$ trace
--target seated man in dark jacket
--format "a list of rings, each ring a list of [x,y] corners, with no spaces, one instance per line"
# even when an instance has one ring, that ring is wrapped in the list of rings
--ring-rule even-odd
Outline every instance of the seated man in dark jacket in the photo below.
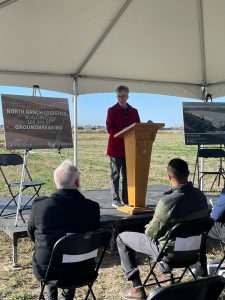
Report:
[[[193,187],[192,183],[188,181],[189,172],[187,163],[180,159],[174,159],[169,162],[167,169],[168,175],[168,179],[172,187],[158,203],[153,218],[146,227],[145,234],[134,232],[124,232],[119,235],[117,239],[118,250],[120,255],[122,268],[128,280],[133,281],[133,288],[125,288],[121,290],[120,295],[125,299],[138,299],[143,300],[147,298],[141,282],[135,258],[135,251],[149,255],[155,258],[158,256],[160,249],[160,243],[165,241],[166,232],[177,223],[184,221],[190,221],[207,217],[209,214],[207,200],[204,194],[199,190]],[[170,272],[169,266],[164,262],[160,269],[161,273],[166,273]]]
[[[32,264],[34,274],[38,280],[43,279],[45,275],[50,258],[52,249],[57,240],[69,233],[82,233],[97,229],[100,224],[100,213],[99,204],[93,201],[86,199],[78,190],[80,184],[78,170],[69,160],[65,160],[54,172],[54,179],[57,191],[49,197],[39,197],[34,200],[28,225],[28,233],[35,245]],[[46,291],[50,300],[58,300],[58,292],[56,286],[50,283],[46,287]],[[63,290],[63,299],[72,300],[76,291],[73,290]]]

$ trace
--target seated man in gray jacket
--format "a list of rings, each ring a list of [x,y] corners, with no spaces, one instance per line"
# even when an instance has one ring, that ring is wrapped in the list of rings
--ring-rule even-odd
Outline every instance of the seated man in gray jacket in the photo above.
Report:
[[[206,196],[198,189],[193,187],[192,183],[188,181],[189,172],[187,163],[181,159],[175,158],[170,161],[167,168],[168,179],[172,187],[158,203],[153,218],[146,227],[145,234],[134,232],[124,232],[118,235],[117,242],[122,268],[128,280],[131,280],[133,284],[133,288],[125,288],[120,291],[120,295],[125,299],[138,299],[142,300],[146,299],[146,295],[140,279],[135,257],[135,251],[149,255],[155,258],[158,256],[160,249],[160,242],[165,240],[166,232],[178,222],[195,220],[204,218],[209,216],[209,211]],[[162,263],[160,272],[165,274],[171,271],[166,263]]]

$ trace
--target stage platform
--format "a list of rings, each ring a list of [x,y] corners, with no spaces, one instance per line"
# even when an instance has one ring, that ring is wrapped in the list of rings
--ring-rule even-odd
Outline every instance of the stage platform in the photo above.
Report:
[[[101,214],[101,221],[102,227],[109,228],[113,231],[113,238],[111,244],[111,248],[112,252],[115,248],[115,239],[118,233],[125,230],[129,230],[144,231],[144,225],[148,223],[152,219],[153,213],[137,215],[131,215],[121,212],[117,210],[111,206],[111,199],[110,190],[87,190],[82,192],[85,196],[85,197],[98,202],[100,206]],[[7,216],[0,216],[0,230],[5,232],[12,240],[13,261],[13,265],[17,265],[17,251],[18,239],[22,238],[27,237],[27,223],[29,216],[30,210],[28,210],[23,212],[23,216],[26,222],[24,224],[19,216],[17,226],[16,228],[15,223],[15,215]],[[170,187],[167,185],[150,185],[147,190],[146,201],[146,205],[153,208],[153,212],[158,200],[163,196],[163,193]],[[5,213],[15,212],[16,208],[15,205],[11,205]],[[4,204],[7,200],[7,198],[0,198],[0,208],[2,208]]]

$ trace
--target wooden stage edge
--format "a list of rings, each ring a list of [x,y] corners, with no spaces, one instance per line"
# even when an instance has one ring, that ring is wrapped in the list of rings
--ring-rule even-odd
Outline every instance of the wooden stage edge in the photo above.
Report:
[[[99,203],[100,207],[101,215],[101,223],[102,227],[112,229],[113,233],[113,237],[111,243],[111,249],[112,251],[116,250],[115,240],[118,233],[125,230],[138,230],[135,228],[144,228],[144,225],[148,223],[151,219],[153,215],[155,207],[159,199],[163,197],[163,193],[170,187],[167,185],[150,185],[147,190],[146,201],[146,206],[150,207],[153,210],[151,212],[143,214],[131,215],[127,213],[122,212],[112,207],[112,203],[111,199],[110,190],[91,190],[81,191],[83,195],[87,198],[95,201]],[[0,216],[0,230],[6,233],[12,240],[12,257],[13,265],[16,266],[17,264],[17,248],[19,239],[27,237],[27,223],[29,216],[30,211],[28,210],[23,213],[26,223],[23,223],[19,216],[18,226],[15,228],[15,215],[11,216]],[[6,202],[8,198],[0,198],[0,210]],[[14,206],[10,206],[10,210],[5,212],[15,212],[15,204]]]

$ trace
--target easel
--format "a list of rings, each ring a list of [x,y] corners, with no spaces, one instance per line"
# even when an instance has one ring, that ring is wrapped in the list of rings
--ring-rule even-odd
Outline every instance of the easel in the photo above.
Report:
[[[20,185],[19,184],[19,189],[17,205],[16,217],[15,222],[15,226],[17,226],[18,216],[20,214],[22,220],[25,224],[25,221],[22,215],[22,211],[25,210],[29,209],[25,207],[33,200],[35,196],[39,196],[39,192],[41,188],[41,186],[45,183],[42,181],[33,181],[27,167],[29,152],[32,149],[26,149],[24,152],[22,169]],[[22,198],[22,194],[25,189],[28,189],[26,188],[30,188],[34,189],[35,192],[34,193],[21,208]],[[28,177],[29,181],[25,181],[26,177]]]
[[[198,188],[203,191],[206,192],[213,192],[212,189],[217,180],[218,182],[218,186],[220,185],[221,179],[222,177],[224,181],[225,184],[225,170],[223,167],[223,160],[225,157],[224,145],[219,145],[219,148],[205,148],[205,145],[202,145],[198,144],[198,148],[197,152],[196,161],[193,179],[193,184],[194,184],[196,173],[197,171],[198,181]],[[219,167],[217,171],[204,171],[204,159],[207,158],[215,158],[219,159]],[[212,183],[209,191],[204,191],[203,188],[203,179],[205,175],[215,175],[215,177]],[[206,93],[205,97],[205,101],[206,103],[211,102],[213,102],[212,98],[212,94],[208,93]],[[199,158],[201,158],[201,172],[199,169]]]
[[[15,226],[17,226],[18,216],[20,212],[20,214],[22,219],[25,224],[25,221],[21,213],[21,208],[22,196],[23,186],[27,174],[31,182],[32,180],[32,179],[28,171],[27,166],[28,159],[29,153],[32,149],[26,149],[24,152],[23,159],[23,163],[21,177],[19,192],[18,199],[16,217],[15,222]],[[39,85],[33,85],[33,89],[32,96],[37,96],[37,94],[38,92],[40,97],[41,95],[41,93]],[[22,210],[24,210],[24,209],[33,198],[34,196],[24,205]],[[35,190],[37,194],[36,186],[35,189]]]
[[[38,85],[33,85],[33,89],[32,96],[39,96],[37,95],[38,93],[40,97],[42,96],[41,93],[40,86]],[[58,147],[60,148],[57,148],[57,152],[60,158],[61,163],[63,159],[62,160],[62,156],[61,151],[62,147]],[[69,149],[67,149],[67,158],[69,154]]]
[[[213,192],[212,189],[217,180],[218,182],[218,186],[220,185],[221,179],[221,178],[225,181],[225,170],[223,166],[223,160],[225,157],[225,152],[223,149],[223,145],[220,145],[219,148],[205,148],[204,145],[198,145],[195,168],[194,172],[193,181],[193,185],[195,181],[196,172],[197,173],[198,187],[201,190],[205,192]],[[204,171],[204,159],[207,158],[215,158],[219,159],[219,167],[217,171]],[[209,191],[204,191],[203,186],[203,179],[205,175],[215,175],[215,177],[212,183]],[[201,170],[200,172],[199,163],[199,158],[201,158]]]
[[[20,185],[18,198],[17,207],[16,217],[15,222],[15,226],[17,226],[18,216],[20,214],[23,221],[25,224],[25,221],[21,213],[21,207],[22,197],[23,185],[25,181],[26,175],[28,175],[30,181],[32,181],[32,179],[28,170],[27,167],[28,158],[29,152],[31,149],[26,149],[24,152],[23,158],[23,162],[22,169]],[[23,211],[28,204],[34,197],[37,193],[38,196],[38,192],[36,188],[34,186],[36,194],[31,198],[27,201],[27,202],[23,207],[22,209]]]
[[[32,149],[25,149],[24,151],[23,160],[23,162],[21,157],[21,160],[22,170],[20,182],[18,182],[18,188],[19,188],[16,213],[15,226],[17,226],[19,213],[21,216],[21,220],[25,223],[24,217],[22,215],[22,211],[26,209],[28,209],[28,204],[35,198],[33,197],[39,196],[39,191],[41,187],[41,185],[45,183],[44,182],[38,181],[32,181],[32,179],[29,172],[27,167],[28,163],[28,159]],[[22,205],[22,203],[23,191],[28,188],[32,188],[33,193],[32,194],[26,201],[26,203]],[[61,151],[62,148],[61,143],[57,143],[55,142],[51,148],[58,152],[57,153],[61,162],[63,158]],[[33,89],[32,96],[35,97],[37,96],[42,97],[39,85],[33,85]],[[32,143],[28,143],[27,145],[32,145]],[[32,147],[34,146],[27,146],[27,148]],[[26,176],[28,179],[28,181],[26,181]],[[24,149],[26,146],[26,143],[25,145]]]
[[[22,211],[28,209],[27,206],[35,196],[39,196],[39,192],[42,184],[44,184],[44,182],[33,182],[30,174],[27,167],[28,163],[28,159],[30,152],[33,149],[29,148],[24,150],[23,161],[21,176],[20,184],[19,189],[17,205],[16,217],[15,222],[15,226],[17,226],[19,213],[20,215],[22,220],[25,224],[25,221],[22,215]],[[34,191],[33,197],[32,195],[22,207],[22,202],[23,190],[29,187],[30,187],[34,188],[35,193]],[[32,95],[36,97],[38,93],[40,97],[41,95],[40,87],[37,85],[33,85],[33,90]],[[60,158],[60,161],[62,161],[61,150],[61,148],[58,149],[58,154]],[[26,177],[28,177],[29,181],[30,182],[25,182]]]
[[[38,85],[33,85],[32,89],[33,88],[32,96],[37,96],[37,93],[39,93],[40,98],[42,96],[41,93],[40,86]]]

